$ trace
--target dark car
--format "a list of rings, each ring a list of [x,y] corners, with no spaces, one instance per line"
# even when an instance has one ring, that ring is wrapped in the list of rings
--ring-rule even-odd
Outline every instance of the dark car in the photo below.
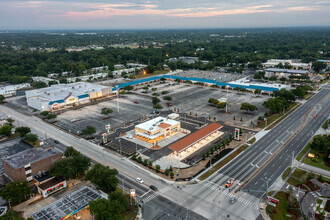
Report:
[[[150,185],[150,189],[155,190],[153,191],[158,191],[158,188],[156,186],[152,185]]]
[[[58,140],[54,140],[54,143],[59,144],[60,142]]]

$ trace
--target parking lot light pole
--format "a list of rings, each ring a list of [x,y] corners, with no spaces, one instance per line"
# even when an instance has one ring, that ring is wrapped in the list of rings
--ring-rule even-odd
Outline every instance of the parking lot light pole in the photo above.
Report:
[[[228,111],[228,106],[227,108],[228,104],[228,92],[229,86],[228,85],[226,86],[227,90],[227,94],[226,107],[226,114]]]
[[[118,85],[116,86],[117,90],[117,106],[118,112],[120,112],[119,105],[119,89]]]
[[[124,182],[127,177],[128,176],[125,176],[122,181],[122,186],[123,196],[124,194]]]
[[[120,154],[122,154],[122,150],[120,136],[119,138],[118,142],[119,140],[120,150]]]

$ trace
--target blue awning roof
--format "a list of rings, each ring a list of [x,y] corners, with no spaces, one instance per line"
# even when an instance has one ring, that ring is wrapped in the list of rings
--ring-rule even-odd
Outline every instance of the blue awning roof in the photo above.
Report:
[[[120,84],[116,85],[113,90],[113,91],[117,91],[117,85],[119,89],[129,85],[134,85],[152,81],[157,80],[163,78],[179,79],[185,81],[189,80],[191,81],[195,81],[204,83],[213,84],[220,86],[229,86],[232,88],[239,87],[247,89],[259,89],[265,91],[271,91],[269,92],[275,91],[279,91],[279,88],[272,87],[268,87],[255,85],[249,85],[249,86],[234,84],[229,83],[217,82],[216,81],[211,79],[207,79],[192,77],[187,78],[187,77],[174,76],[166,75],[158,75],[160,76],[155,76],[138,80],[133,81]]]
[[[54,103],[58,103],[58,104],[66,102],[63,100],[55,100],[57,101],[53,101],[49,102],[49,105],[53,105]]]
[[[79,100],[80,99],[89,97],[89,95],[88,94],[84,94],[82,95],[77,96]]]

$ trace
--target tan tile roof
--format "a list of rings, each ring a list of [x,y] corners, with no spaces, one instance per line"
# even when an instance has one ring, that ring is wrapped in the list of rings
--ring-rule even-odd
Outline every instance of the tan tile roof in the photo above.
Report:
[[[215,123],[211,123],[205,127],[183,138],[173,144],[169,146],[169,148],[177,152],[180,152],[185,149],[191,146],[200,140],[208,136],[212,133],[224,127],[219,124]]]
[[[159,124],[158,127],[166,129],[165,128],[171,127],[170,126],[172,125],[165,123],[161,123],[163,124]]]

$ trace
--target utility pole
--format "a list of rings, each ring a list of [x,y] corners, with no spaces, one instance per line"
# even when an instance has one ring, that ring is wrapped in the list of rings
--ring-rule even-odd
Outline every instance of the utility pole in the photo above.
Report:
[[[136,151],[136,155],[137,153],[137,143],[135,143]]]
[[[267,177],[264,178],[266,179],[260,179],[263,180],[265,183],[266,181],[266,192],[265,205],[267,205],[268,197],[268,184],[271,179],[267,179]]]

